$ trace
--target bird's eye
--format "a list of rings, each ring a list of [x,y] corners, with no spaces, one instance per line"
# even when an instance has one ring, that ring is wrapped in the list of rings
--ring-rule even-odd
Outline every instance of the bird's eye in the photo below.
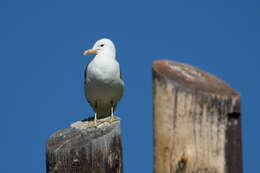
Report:
[[[99,45],[102,47],[105,45],[103,44]]]

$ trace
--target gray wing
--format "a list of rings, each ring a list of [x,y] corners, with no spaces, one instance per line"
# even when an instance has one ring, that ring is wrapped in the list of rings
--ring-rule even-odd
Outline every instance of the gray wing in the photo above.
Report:
[[[88,63],[85,69],[84,74],[84,84],[86,84],[87,76],[87,69],[90,63]]]
[[[120,79],[123,80],[123,76],[120,65],[119,64],[120,75]]]
[[[87,78],[87,69],[90,63],[91,62],[89,62],[86,67],[84,71],[84,87],[85,97],[86,95],[86,89],[85,86],[86,88]],[[87,99],[87,96],[86,98],[88,102],[95,111],[95,103],[90,101],[90,100]]]

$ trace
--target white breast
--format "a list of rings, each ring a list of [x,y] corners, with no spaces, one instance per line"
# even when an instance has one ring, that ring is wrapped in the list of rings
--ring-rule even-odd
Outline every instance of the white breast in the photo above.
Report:
[[[97,100],[100,102],[108,102],[108,104],[112,98],[116,103],[122,96],[123,92],[123,82],[120,78],[120,70],[118,62],[113,58],[114,59],[103,57],[105,56],[99,56],[97,55],[91,62],[88,66],[86,78],[85,91],[86,96],[89,101],[93,100]]]

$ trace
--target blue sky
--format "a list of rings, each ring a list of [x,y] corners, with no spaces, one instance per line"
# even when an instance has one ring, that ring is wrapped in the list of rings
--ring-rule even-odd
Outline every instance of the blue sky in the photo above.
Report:
[[[98,2],[90,1],[59,1],[55,0],[37,1],[25,1],[12,0],[0,2],[0,45],[1,49],[0,68],[1,83],[0,87],[1,121],[1,144],[0,171],[8,173],[20,172],[35,173],[45,173],[45,142],[52,133],[59,129],[68,128],[71,123],[93,115],[92,110],[85,100],[83,90],[83,74],[86,64],[92,59],[81,55],[84,50],[92,47],[95,41],[101,38],[106,37],[113,40],[117,49],[117,58],[121,65],[125,81],[125,93],[117,108],[116,113],[121,119],[123,145],[124,169],[125,173],[136,172],[152,172],[153,168],[152,109],[152,82],[151,65],[153,60],[160,59],[168,59],[189,64],[209,72],[221,78],[242,94],[242,125],[244,172],[249,173],[260,170],[259,159],[259,144],[260,140],[259,129],[259,95],[260,82],[259,77],[260,53],[259,49],[260,31],[260,2],[256,0],[240,1],[174,1],[170,2],[158,1],[127,2],[117,1]]]

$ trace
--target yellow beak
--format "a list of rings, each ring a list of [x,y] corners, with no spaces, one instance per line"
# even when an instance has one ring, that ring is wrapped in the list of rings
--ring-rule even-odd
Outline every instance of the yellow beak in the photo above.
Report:
[[[96,54],[96,50],[94,49],[89,49],[85,51],[83,55],[88,56],[86,55],[92,54]]]

